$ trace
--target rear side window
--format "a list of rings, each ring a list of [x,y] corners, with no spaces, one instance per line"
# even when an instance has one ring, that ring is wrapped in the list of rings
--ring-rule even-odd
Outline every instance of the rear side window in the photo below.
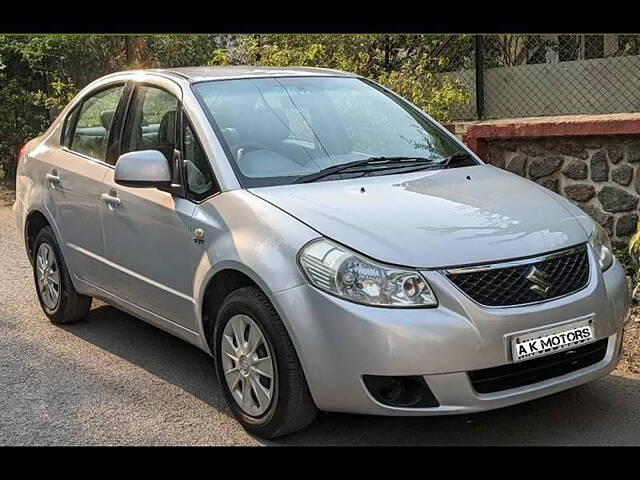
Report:
[[[185,118],[183,134],[183,152],[184,176],[188,197],[194,200],[199,201],[219,192],[219,188],[214,176],[207,158],[201,145],[192,128]]]
[[[75,109],[68,117],[64,138],[65,145],[72,151],[83,154],[98,160],[105,161],[108,141],[116,110],[124,88],[123,84],[115,87],[107,88],[84,100],[79,108]]]
[[[171,164],[176,142],[176,114],[178,101],[175,96],[159,88],[141,85],[136,90],[127,118],[121,153],[144,150],[157,150],[162,152]]]

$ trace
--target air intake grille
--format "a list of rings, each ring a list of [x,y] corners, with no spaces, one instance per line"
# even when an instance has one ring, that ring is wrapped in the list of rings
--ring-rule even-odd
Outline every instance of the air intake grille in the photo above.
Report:
[[[483,269],[456,269],[445,272],[448,278],[460,289],[470,297],[482,305],[494,307],[520,305],[548,300],[573,293],[585,287],[589,278],[589,261],[586,246],[576,248],[543,257],[538,261],[527,262],[526,260],[519,264],[502,268],[498,265]]]
[[[491,393],[506,390],[539,382],[582,369],[600,362],[605,356],[607,348],[608,339],[606,338],[595,342],[538,358],[517,363],[468,372],[474,390],[479,393]]]

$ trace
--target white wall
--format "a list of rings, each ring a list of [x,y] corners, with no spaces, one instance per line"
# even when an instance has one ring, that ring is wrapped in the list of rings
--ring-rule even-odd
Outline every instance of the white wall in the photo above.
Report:
[[[485,70],[485,118],[503,118],[529,116],[631,112],[640,111],[640,56],[623,56],[597,59],[492,68]],[[462,120],[475,118],[475,73],[472,69],[444,74],[465,84],[472,94],[472,98],[469,104],[456,109],[454,118]]]

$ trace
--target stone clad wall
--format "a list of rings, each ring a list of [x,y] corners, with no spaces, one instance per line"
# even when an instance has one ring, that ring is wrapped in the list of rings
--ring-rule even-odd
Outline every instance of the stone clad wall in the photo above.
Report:
[[[488,140],[486,160],[490,163],[534,181],[568,198],[604,227],[615,245],[622,246],[635,231],[638,220],[638,201],[640,197],[640,135],[613,135],[609,136],[585,136]]]

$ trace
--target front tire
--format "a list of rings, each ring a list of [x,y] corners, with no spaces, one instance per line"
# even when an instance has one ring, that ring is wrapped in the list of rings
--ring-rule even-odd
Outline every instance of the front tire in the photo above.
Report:
[[[34,280],[39,301],[43,310],[53,324],[62,324],[75,322],[85,317],[91,306],[92,298],[78,293],[74,287],[54,234],[50,226],[46,226],[41,229],[36,237],[33,250],[33,260]]]
[[[303,429],[314,420],[317,410],[310,394],[302,368],[290,338],[280,318],[268,299],[261,290],[255,287],[243,287],[231,293],[225,298],[218,314],[213,336],[217,375],[228,404],[234,415],[247,431],[262,438],[275,438]]]

